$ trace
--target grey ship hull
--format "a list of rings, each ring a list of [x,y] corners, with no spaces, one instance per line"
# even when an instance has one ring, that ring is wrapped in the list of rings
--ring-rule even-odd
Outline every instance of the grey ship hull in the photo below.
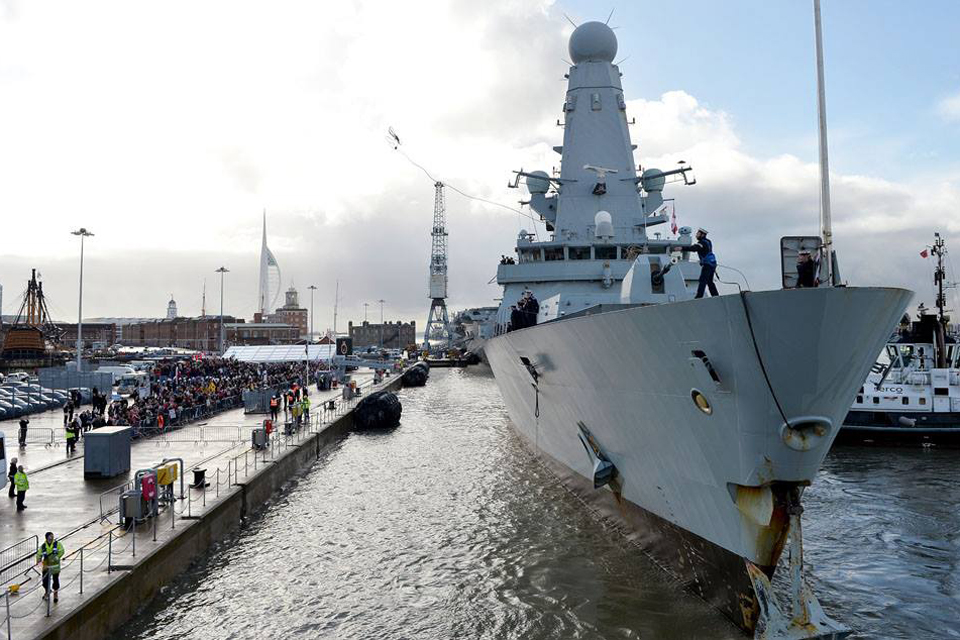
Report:
[[[567,486],[622,527],[625,533],[694,593],[709,601],[744,631],[754,632],[760,607],[748,573],[750,563],[772,576],[788,533],[785,491],[811,482],[835,437],[853,396],[908,301],[910,292],[894,289],[827,288],[753,293],[658,305],[649,305],[552,322],[498,336],[484,343],[484,353],[493,370],[515,428]],[[593,464],[578,436],[578,422],[587,426],[617,471],[615,482],[601,489],[593,489]],[[690,396],[695,388],[710,400],[711,415],[699,410]],[[716,377],[701,365],[703,359],[694,352],[707,356]]]

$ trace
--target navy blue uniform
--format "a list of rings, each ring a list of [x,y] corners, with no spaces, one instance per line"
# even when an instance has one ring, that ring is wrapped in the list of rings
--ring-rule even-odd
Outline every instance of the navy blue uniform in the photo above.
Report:
[[[714,282],[717,263],[716,258],[712,248],[712,243],[706,236],[696,242],[689,249],[696,251],[698,255],[701,268],[699,279],[697,292],[695,298],[702,298],[707,288],[712,296],[720,295]]]

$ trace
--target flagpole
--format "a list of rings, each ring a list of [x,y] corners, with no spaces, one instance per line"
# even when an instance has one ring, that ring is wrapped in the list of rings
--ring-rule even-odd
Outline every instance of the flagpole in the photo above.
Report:
[[[823,244],[823,254],[826,264],[821,266],[826,276],[825,281],[828,286],[832,286],[834,282],[833,247],[829,176],[828,152],[826,122],[824,67],[822,45],[822,28],[820,0],[814,0],[818,108],[819,150],[821,235]]]

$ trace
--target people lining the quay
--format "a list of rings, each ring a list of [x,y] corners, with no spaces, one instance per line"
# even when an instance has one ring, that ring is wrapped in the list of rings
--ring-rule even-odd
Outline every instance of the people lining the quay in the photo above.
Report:
[[[110,402],[105,415],[95,410],[89,412],[89,427],[134,425],[145,426],[170,426],[179,419],[196,414],[196,410],[214,410],[221,401],[241,396],[245,390],[275,387],[287,387],[293,382],[303,383],[304,363],[251,363],[219,358],[186,361],[166,360],[158,362],[153,369],[149,395],[136,394]],[[319,364],[314,363],[310,366],[315,369]]]

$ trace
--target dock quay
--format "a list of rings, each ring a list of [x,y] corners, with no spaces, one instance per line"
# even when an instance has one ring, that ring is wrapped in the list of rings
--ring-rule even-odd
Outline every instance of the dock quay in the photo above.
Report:
[[[354,372],[360,394],[348,400],[337,389],[326,391],[311,390],[311,418],[298,430],[279,428],[271,434],[268,445],[260,450],[251,447],[251,432],[263,422],[263,414],[245,415],[242,408],[227,410],[213,417],[157,435],[132,441],[130,473],[109,479],[84,480],[81,451],[66,460],[59,429],[46,423],[56,418],[40,416],[20,457],[30,479],[25,511],[16,513],[12,499],[0,524],[0,580],[4,589],[1,636],[18,639],[99,639],[119,629],[194,560],[244,522],[290,479],[314,462],[328,446],[352,429],[352,413],[359,401],[374,391],[398,389],[402,384],[400,371],[375,384],[372,373]],[[132,486],[135,470],[155,468],[162,464],[177,464],[179,476],[173,486],[175,501],[160,508],[156,516],[128,524],[120,521],[118,505],[121,493]],[[51,531],[64,546],[58,603],[44,600],[39,573],[29,568],[46,531]],[[8,458],[15,456],[14,421],[6,421]],[[205,469],[205,483],[194,485],[195,469]],[[11,594],[9,586],[20,584],[17,594]]]

